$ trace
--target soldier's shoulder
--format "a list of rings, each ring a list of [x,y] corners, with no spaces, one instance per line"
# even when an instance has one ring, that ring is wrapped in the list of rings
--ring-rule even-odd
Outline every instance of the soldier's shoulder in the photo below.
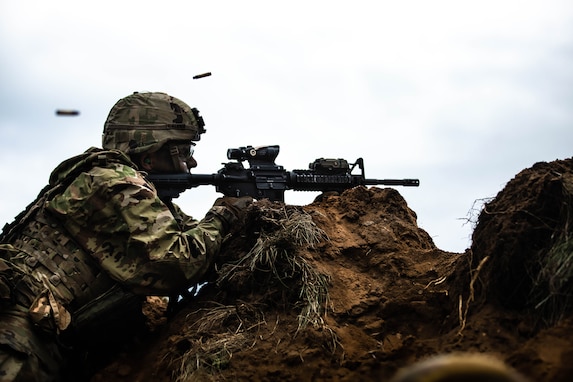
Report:
[[[124,171],[130,171],[135,172],[135,165],[126,154],[118,150],[104,150],[92,147],[87,150],[83,153],[65,160],[58,165],[50,175],[50,184],[54,184],[64,182],[73,179],[83,172],[87,172],[94,168],[109,168],[116,169],[120,168]]]

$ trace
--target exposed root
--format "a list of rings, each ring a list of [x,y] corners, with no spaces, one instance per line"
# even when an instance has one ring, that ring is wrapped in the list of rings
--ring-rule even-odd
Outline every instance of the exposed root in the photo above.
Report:
[[[458,332],[458,336],[462,336],[465,328],[470,305],[474,301],[475,297],[475,284],[483,267],[488,260],[490,256],[487,256],[482,259],[473,273],[471,277],[470,284],[470,290],[468,298],[465,303],[465,307],[463,307],[463,299],[461,295],[459,297],[459,306],[458,310],[459,314],[460,328]]]

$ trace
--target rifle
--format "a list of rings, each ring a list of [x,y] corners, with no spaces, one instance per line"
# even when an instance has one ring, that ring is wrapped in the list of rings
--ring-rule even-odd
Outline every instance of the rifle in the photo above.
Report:
[[[355,163],[349,163],[344,159],[330,159],[320,158],[309,164],[309,170],[297,170],[287,171],[280,165],[274,164],[279,152],[279,145],[270,146],[254,147],[250,146],[227,149],[227,159],[236,161],[223,163],[224,167],[214,174],[192,174],[188,173],[174,174],[150,174],[146,177],[155,185],[160,198],[165,199],[177,198],[181,193],[187,189],[203,185],[215,185],[216,191],[231,197],[250,196],[257,200],[266,198],[272,201],[284,201],[284,194],[285,190],[306,191],[317,191],[321,192],[334,191],[340,192],[361,185],[419,186],[419,179],[365,179],[364,163],[362,158],[358,158]],[[351,174],[357,166],[361,170],[361,174]],[[246,159],[250,165],[248,169],[242,165]]]

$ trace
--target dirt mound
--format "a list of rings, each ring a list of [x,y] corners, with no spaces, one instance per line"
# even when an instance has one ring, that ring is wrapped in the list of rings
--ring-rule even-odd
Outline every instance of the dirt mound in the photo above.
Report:
[[[389,380],[399,369],[435,354],[465,351],[489,353],[535,380],[567,381],[573,372],[573,322],[569,306],[569,278],[556,279],[546,276],[558,269],[566,278],[571,230],[571,192],[573,184],[573,161],[567,160],[538,164],[518,174],[482,211],[473,236],[473,246],[464,253],[448,253],[437,248],[428,233],[418,227],[415,214],[397,190],[359,187],[302,207],[260,201],[252,207],[243,235],[228,242],[209,283],[191,300],[180,304],[180,309],[168,322],[128,347],[94,377],[93,381],[275,380],[294,381],[380,381]],[[550,306],[560,310],[540,323],[538,309],[541,301],[545,311]],[[154,318],[164,302],[157,298],[151,305]]]
[[[498,300],[504,305],[519,309],[538,309],[543,307],[541,317],[550,324],[559,319],[560,311],[566,310],[573,292],[571,283],[568,279],[573,275],[573,269],[568,269],[566,264],[573,256],[573,243],[567,243],[572,235],[573,219],[573,159],[548,163],[538,163],[516,175],[494,199],[485,205],[479,217],[479,224],[474,231],[472,250],[474,254],[472,266],[477,267],[480,262],[484,262],[484,290],[487,300]]]

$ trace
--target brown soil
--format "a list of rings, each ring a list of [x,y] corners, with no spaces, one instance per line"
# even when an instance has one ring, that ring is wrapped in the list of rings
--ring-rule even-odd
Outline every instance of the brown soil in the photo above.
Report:
[[[180,380],[317,381],[388,381],[399,369],[436,354],[467,351],[491,354],[535,381],[569,381],[573,373],[573,312],[571,307],[573,264],[567,257],[573,255],[571,240],[573,217],[573,158],[549,163],[539,163],[521,172],[493,199],[486,204],[478,216],[471,247],[463,253],[444,252],[435,246],[429,234],[417,226],[417,217],[396,189],[360,187],[299,207],[261,201],[252,207],[242,235],[227,242],[216,271],[210,277],[211,281],[190,301],[182,302],[174,316],[165,322],[162,298],[149,301],[147,313],[154,325],[153,332],[127,347],[94,377],[92,381],[176,381]],[[315,225],[326,234],[318,243],[300,244],[296,235],[281,235],[295,215],[307,231]],[[264,237],[278,256],[271,262],[260,261],[251,269],[244,261],[231,268],[260,242]],[[323,292],[328,285],[328,297],[318,292],[317,306],[309,302],[307,290]]]

